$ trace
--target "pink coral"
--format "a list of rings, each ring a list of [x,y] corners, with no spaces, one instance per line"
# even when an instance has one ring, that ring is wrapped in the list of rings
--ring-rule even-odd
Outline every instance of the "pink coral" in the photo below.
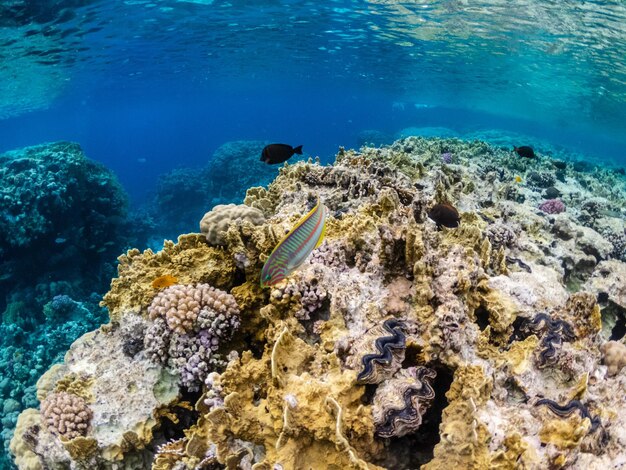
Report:
[[[540,204],[539,209],[546,213],[551,214],[558,214],[564,212],[566,208],[565,204],[559,199],[549,199]]]
[[[41,403],[41,410],[44,421],[51,432],[67,439],[72,439],[81,436],[87,435],[92,417],[92,413],[84,399],[76,395],[65,392],[49,394]]]
[[[190,333],[196,325],[196,321],[200,317],[200,328],[207,328],[217,315],[223,314],[226,318],[238,315],[239,311],[236,302],[232,296],[207,284],[199,284],[195,286],[187,285],[177,285],[169,287],[158,293],[148,308],[150,319],[164,318],[169,328],[180,334]]]

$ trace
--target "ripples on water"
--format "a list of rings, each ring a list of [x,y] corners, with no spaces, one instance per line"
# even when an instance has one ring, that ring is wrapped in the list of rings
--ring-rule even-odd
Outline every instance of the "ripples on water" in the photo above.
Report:
[[[592,120],[622,131],[626,96],[626,4],[622,1],[547,1],[543,0],[489,1],[322,1],[158,1],[137,0],[96,2],[77,0],[35,2],[28,0],[8,0],[0,5],[0,79],[7,84],[0,92],[0,116],[14,115],[33,108],[44,107],[72,81],[101,80],[126,86],[149,79],[165,80],[176,75],[199,82],[237,77],[252,80],[288,74],[295,80],[317,80],[322,76],[353,87],[379,87],[405,97],[418,94],[431,104],[463,106],[535,119],[549,118],[562,124]]]

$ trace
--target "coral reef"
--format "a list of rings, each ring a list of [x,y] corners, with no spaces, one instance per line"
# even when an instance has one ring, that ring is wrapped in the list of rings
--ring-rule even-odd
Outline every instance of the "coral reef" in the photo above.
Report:
[[[65,353],[75,339],[99,326],[106,321],[106,310],[97,306],[98,295],[83,302],[79,302],[66,295],[57,295],[44,305],[39,312],[27,308],[26,313],[32,318],[42,318],[34,328],[19,327],[16,323],[0,323],[0,400],[0,406],[3,411],[3,416],[0,422],[0,432],[7,457],[9,443],[19,415],[22,410],[37,406],[36,389],[35,385],[39,377],[54,363],[62,361]],[[4,459],[0,459],[0,468],[3,468]]]
[[[20,149],[0,155],[0,293],[0,312],[5,323],[16,323],[23,327],[26,322],[37,322],[38,318],[25,312],[41,311],[42,306],[56,295],[64,294],[80,299],[85,298],[93,292],[104,292],[114,271],[113,262],[126,242],[126,196],[113,174],[103,166],[86,158],[78,143],[59,142]]]
[[[408,137],[383,148],[340,149],[333,166],[309,161],[284,166],[269,186],[249,188],[243,203],[264,213],[258,224],[231,223],[221,233],[220,245],[209,243],[203,234],[184,234],[158,252],[131,250],[119,258],[118,274],[101,304],[109,309],[110,323],[76,341],[62,364],[52,367],[37,383],[38,400],[60,392],[81,396],[93,414],[89,433],[66,441],[43,426],[41,412],[33,409],[21,412],[10,447],[20,468],[119,468],[177,470],[200,468],[352,468],[356,469],[543,468],[609,468],[626,459],[626,407],[621,349],[625,329],[622,273],[625,267],[605,233],[624,231],[626,199],[625,179],[608,170],[557,165],[537,147],[535,159],[521,159],[511,152],[480,141]],[[318,197],[329,210],[326,240],[286,279],[266,290],[260,287],[261,270],[272,250],[304,213],[315,207]],[[539,210],[548,182],[560,192],[568,210],[554,215]],[[610,201],[612,213],[599,211],[595,224],[583,224],[583,204],[593,195]],[[439,203],[458,208],[454,224],[439,224],[426,215]],[[152,282],[168,274],[180,283],[160,290]],[[221,296],[207,309],[198,288]],[[446,151],[455,156],[451,164],[440,161]]]
[[[221,343],[229,340],[239,326],[239,311],[236,301],[231,295],[205,284],[200,284],[193,286],[176,285],[159,292],[148,308],[149,318],[154,321],[147,329],[144,340],[146,351],[153,360],[162,363],[166,362],[181,375],[181,382],[189,389],[194,391],[203,383],[210,371],[223,365],[223,361],[216,355]]]
[[[0,155],[0,314],[0,405],[6,404],[0,430],[6,451],[20,411],[37,404],[34,392],[36,379],[53,363],[59,361],[74,339],[95,328],[105,321],[105,312],[97,306],[99,298],[106,290],[115,271],[114,262],[121,249],[136,236],[132,223],[127,218],[127,197],[112,172],[100,164],[87,158],[78,144],[67,142],[55,142],[11,151]]]

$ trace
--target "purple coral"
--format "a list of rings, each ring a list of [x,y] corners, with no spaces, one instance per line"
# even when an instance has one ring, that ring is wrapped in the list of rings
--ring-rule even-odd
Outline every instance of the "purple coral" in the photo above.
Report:
[[[226,364],[217,352],[223,342],[230,340],[240,324],[238,306],[233,296],[206,284],[200,284],[196,286],[173,286],[163,291],[167,295],[158,295],[148,309],[150,317],[154,321],[147,331],[144,340],[146,351],[155,362],[167,364],[181,374],[181,383],[191,391],[196,391],[211,371]]]
[[[441,155],[441,159],[442,163],[448,164],[452,163],[452,155],[450,152],[446,152]]]
[[[549,199],[540,204],[539,209],[546,213],[551,214],[558,214],[564,212],[566,208],[565,204],[559,199]]]

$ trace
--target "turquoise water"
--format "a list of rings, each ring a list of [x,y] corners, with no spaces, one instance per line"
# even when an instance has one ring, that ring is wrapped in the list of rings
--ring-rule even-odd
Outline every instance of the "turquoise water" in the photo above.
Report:
[[[197,231],[198,218],[214,204],[240,200],[248,186],[270,182],[277,169],[225,171],[228,178],[203,186],[191,177],[199,172],[210,180],[247,152],[259,152],[265,143],[277,141],[304,146],[305,156],[317,156],[330,163],[338,147],[389,143],[399,136],[413,134],[484,139],[501,146],[532,145],[540,152],[565,155],[618,169],[626,166],[626,4],[622,1],[375,1],[165,1],[11,0],[0,3],[0,152],[56,141],[76,141],[83,148],[71,150],[79,173],[62,173],[47,156],[61,150],[47,147],[34,151],[32,169],[10,163],[27,152],[0,159],[4,186],[0,206],[0,287],[1,433],[6,446],[19,411],[35,404],[34,383],[53,361],[59,361],[72,340],[107,319],[97,303],[115,272],[115,257],[130,246],[158,248],[164,237],[174,238],[180,233]],[[49,188],[52,173],[59,188]],[[30,209],[19,213],[17,202]],[[83,156],[104,166],[88,163]]]

